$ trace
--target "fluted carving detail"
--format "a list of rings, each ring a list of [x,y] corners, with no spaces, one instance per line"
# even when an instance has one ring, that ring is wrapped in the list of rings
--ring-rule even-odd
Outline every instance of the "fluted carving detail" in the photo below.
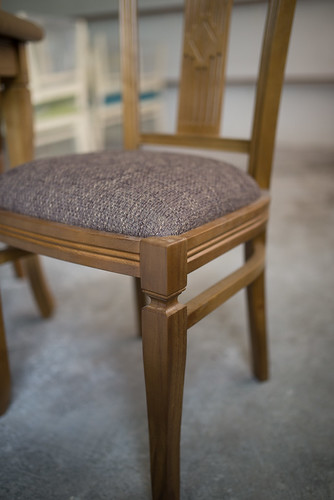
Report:
[[[178,133],[199,133],[209,135],[215,135],[219,134],[224,82],[225,64],[229,22],[233,0],[187,0],[185,11],[185,29],[179,106],[178,127]]]

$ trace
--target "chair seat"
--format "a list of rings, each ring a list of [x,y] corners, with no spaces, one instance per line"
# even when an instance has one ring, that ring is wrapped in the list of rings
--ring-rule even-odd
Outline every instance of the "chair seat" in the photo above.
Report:
[[[65,224],[138,237],[178,235],[250,204],[260,196],[260,189],[253,179],[239,169],[223,162],[198,156],[182,154],[145,151],[103,151],[105,152],[74,155],[36,160],[13,169],[0,176],[0,208],[20,214]]]

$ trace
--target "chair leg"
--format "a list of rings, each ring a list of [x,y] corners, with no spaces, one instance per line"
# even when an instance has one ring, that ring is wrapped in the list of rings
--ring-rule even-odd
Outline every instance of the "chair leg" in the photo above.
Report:
[[[18,72],[17,77],[6,82],[5,90],[2,94],[3,102],[3,114],[6,127],[6,140],[8,151],[9,163],[13,167],[32,160],[34,156],[33,125],[33,112],[28,84],[27,63],[24,44],[19,44],[17,52],[17,56]],[[51,315],[53,310],[53,301],[42,272],[37,256],[26,258],[22,264],[23,270],[23,274],[27,275],[40,311],[43,317],[47,317]]]
[[[141,319],[142,315],[142,311],[143,307],[145,307],[147,303],[146,298],[146,294],[142,292],[140,280],[139,278],[135,278],[134,282],[135,286],[136,308],[137,314],[138,336],[142,338],[142,323]]]
[[[23,261],[24,272],[28,279],[37,304],[39,308],[41,315],[45,318],[49,317],[52,315],[54,308],[54,302],[50,291],[45,278],[40,262],[38,255],[34,255],[26,258]]]
[[[178,303],[177,297],[186,286],[186,241],[176,237],[168,240],[148,239],[141,241],[141,266],[142,274],[141,281],[142,287],[152,300],[142,311],[143,354],[149,429],[152,491],[153,500],[178,500],[180,492],[180,436],[186,352],[187,312],[186,306]]]
[[[180,480],[180,436],[186,350],[186,307],[175,302],[171,304],[161,302],[153,299],[151,304],[143,309],[143,353],[149,428],[151,467],[151,476],[153,500],[162,500],[179,499]]]
[[[247,295],[249,322],[253,372],[254,376],[260,381],[265,381],[269,378],[268,353],[267,339],[266,316],[265,278],[265,272],[263,271],[258,278],[247,287]],[[255,240],[246,243],[246,258],[250,257],[253,251],[253,244]],[[259,237],[265,244],[265,235],[260,235]]]
[[[5,332],[2,311],[1,300],[0,296],[0,415],[4,414],[9,406],[10,398],[10,392],[11,386],[9,365],[8,354],[6,343]]]

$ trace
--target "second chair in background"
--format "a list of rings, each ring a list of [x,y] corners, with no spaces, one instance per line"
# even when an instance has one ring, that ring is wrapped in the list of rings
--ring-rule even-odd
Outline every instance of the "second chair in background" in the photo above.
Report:
[[[76,152],[86,152],[94,149],[94,143],[92,139],[90,118],[89,103],[88,73],[87,69],[89,40],[87,23],[82,20],[42,16],[32,16],[32,19],[42,26],[46,37],[40,42],[28,45],[28,61],[30,76],[30,84],[34,114],[35,143],[36,149],[65,141],[73,141],[72,150]]]

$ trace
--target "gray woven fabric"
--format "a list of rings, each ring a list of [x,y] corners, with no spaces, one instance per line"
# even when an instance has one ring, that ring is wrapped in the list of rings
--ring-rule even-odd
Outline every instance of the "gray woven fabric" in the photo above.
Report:
[[[261,193],[254,180],[238,169],[220,161],[190,155],[144,151],[126,152],[105,151],[101,153],[92,153],[37,160],[18,167],[0,176],[0,208],[18,213],[66,224],[139,237],[177,235],[234,211],[256,200]]]

